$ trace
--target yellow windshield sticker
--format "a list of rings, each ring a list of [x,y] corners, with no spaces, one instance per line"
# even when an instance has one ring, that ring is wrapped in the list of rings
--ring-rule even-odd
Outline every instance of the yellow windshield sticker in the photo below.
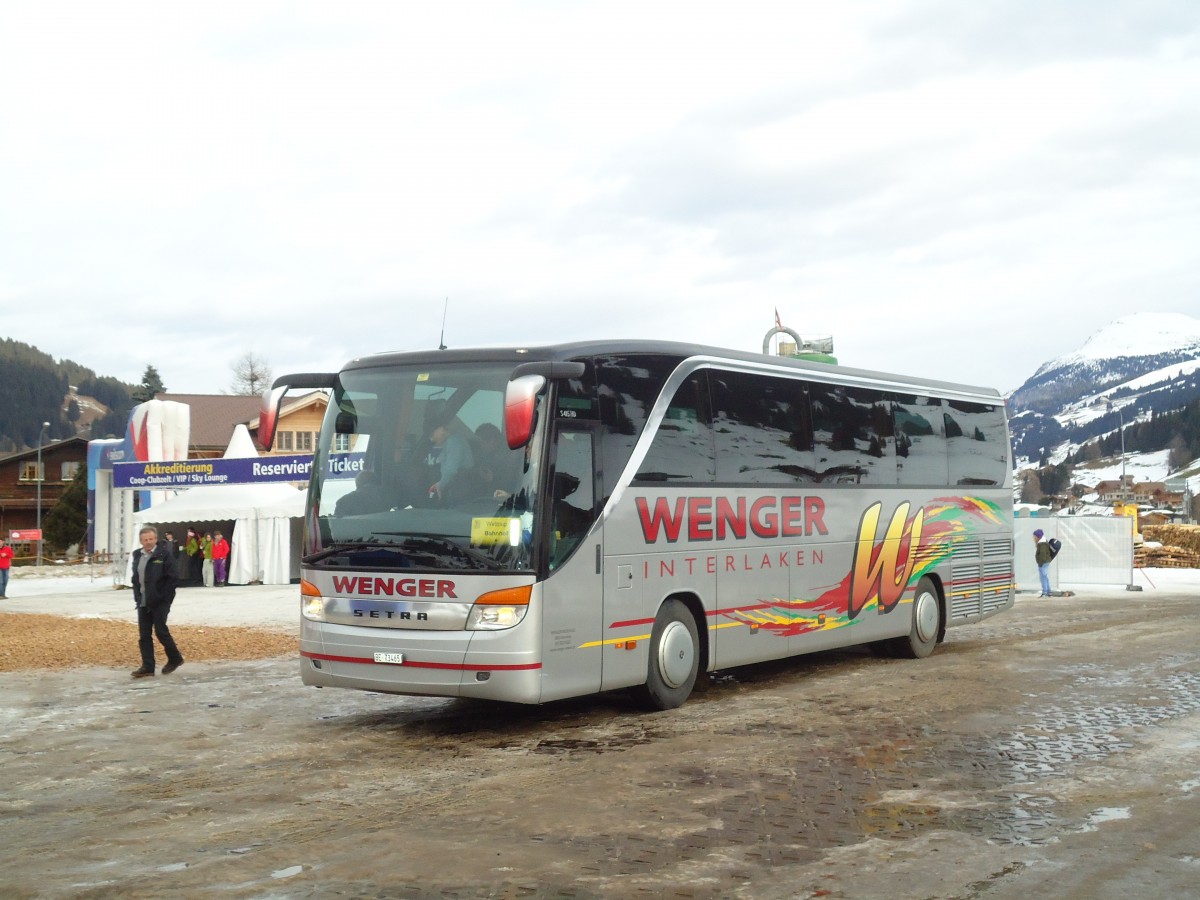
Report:
[[[478,517],[471,520],[471,544],[475,546],[488,546],[502,544],[509,544],[513,519],[505,517]]]

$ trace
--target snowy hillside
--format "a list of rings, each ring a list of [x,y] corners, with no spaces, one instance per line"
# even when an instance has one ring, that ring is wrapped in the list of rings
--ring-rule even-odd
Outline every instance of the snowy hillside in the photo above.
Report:
[[[1200,320],[1183,314],[1141,313],[1121,318],[1096,332],[1079,348],[1042,365],[1035,374],[1010,397],[1008,404],[1016,457],[1035,458],[1043,454],[1061,459],[1084,443],[1151,416],[1180,409],[1200,396]]]
[[[1184,358],[1200,358],[1200,320],[1183,314],[1161,313],[1138,313],[1114,321],[1091,336],[1080,349],[1046,363],[1032,377],[1036,379],[1045,374],[1072,367],[1091,365],[1101,371],[1110,362],[1123,359],[1178,355]]]
[[[1090,394],[1077,401],[1068,404],[1053,417],[1062,425],[1082,426],[1094,421],[1112,410],[1136,406],[1139,398],[1166,388],[1175,387],[1200,371],[1200,358],[1164,367],[1130,380],[1111,385],[1096,393]],[[1134,416],[1126,416],[1125,421],[1132,421]]]

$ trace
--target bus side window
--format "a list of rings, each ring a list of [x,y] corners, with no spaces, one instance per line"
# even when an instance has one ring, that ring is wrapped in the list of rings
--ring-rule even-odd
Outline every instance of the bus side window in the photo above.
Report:
[[[692,374],[679,386],[659,425],[648,452],[638,472],[637,480],[669,483],[690,482],[709,483],[715,479],[715,467],[713,433],[710,416],[706,373],[702,371]]]
[[[603,427],[600,434],[599,459],[604,480],[602,494],[605,500],[626,469],[653,406],[666,380],[679,362],[679,358],[661,354],[603,356],[595,358],[595,392],[599,416]]]
[[[812,383],[809,390],[818,478],[823,483],[896,485],[897,474],[891,397],[881,390]]]
[[[948,401],[945,416],[949,463],[948,483],[952,485],[1004,485],[1008,467],[1008,450],[1003,409],[978,403],[959,401]]]
[[[904,485],[946,485],[947,465],[946,441],[942,428],[943,415],[941,399],[900,394],[894,398],[894,411],[897,455],[898,483]]]
[[[713,399],[713,418],[717,451],[717,481],[722,483],[777,484],[811,483],[816,480],[812,447],[812,432],[804,383],[799,380],[738,372],[711,370],[709,378]]]

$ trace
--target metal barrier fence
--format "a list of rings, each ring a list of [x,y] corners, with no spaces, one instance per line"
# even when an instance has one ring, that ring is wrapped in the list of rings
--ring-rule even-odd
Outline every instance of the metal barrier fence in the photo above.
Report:
[[[1130,586],[1133,582],[1133,519],[1121,516],[1065,516],[1044,518],[1017,518],[1014,523],[1015,569],[1018,590],[1039,592],[1040,584],[1036,563],[1033,531],[1042,528],[1047,538],[1056,537],[1063,543],[1062,551],[1050,566],[1051,586],[1057,591],[1060,583],[1074,584],[1121,585]]]
[[[98,552],[93,554],[85,554],[67,558],[57,554],[43,553],[43,569],[82,567],[88,567],[94,565],[106,565],[112,563],[114,554],[106,552]],[[36,563],[37,557],[36,553],[15,554],[11,563],[15,567],[32,569],[37,568]]]

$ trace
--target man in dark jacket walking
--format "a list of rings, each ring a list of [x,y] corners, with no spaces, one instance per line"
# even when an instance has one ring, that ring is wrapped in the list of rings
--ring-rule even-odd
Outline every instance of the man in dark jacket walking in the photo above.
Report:
[[[156,528],[146,525],[139,532],[140,550],[135,550],[132,556],[134,597],[137,609],[139,632],[139,648],[142,664],[130,674],[135,678],[149,677],[155,675],[155,658],[153,636],[157,636],[166,654],[167,662],[161,671],[165,675],[175,671],[184,661],[168,629],[167,620],[175,594],[176,577],[174,556],[166,546],[158,544]]]

